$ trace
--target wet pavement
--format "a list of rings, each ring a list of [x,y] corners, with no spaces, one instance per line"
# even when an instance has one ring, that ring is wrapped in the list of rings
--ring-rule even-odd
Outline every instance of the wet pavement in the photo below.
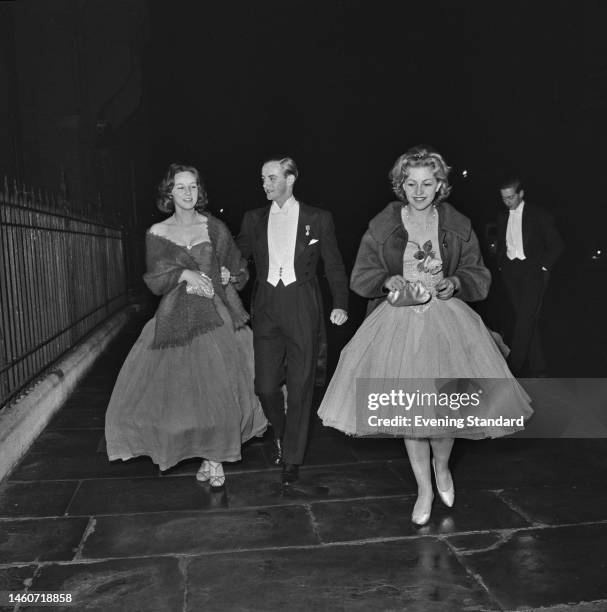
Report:
[[[226,466],[227,488],[218,494],[193,478],[200,461],[187,461],[162,474],[148,458],[108,463],[103,438],[104,414],[115,376],[139,329],[135,323],[105,353],[0,489],[0,592],[59,591],[73,595],[74,606],[54,609],[128,612],[226,610],[404,610],[417,611],[500,610],[607,611],[607,441],[506,439],[471,442],[457,440],[451,464],[457,491],[455,507],[447,509],[436,496],[430,523],[420,529],[409,521],[416,490],[402,441],[350,439],[315,422],[301,481],[285,490],[279,484],[280,471],[270,466],[269,437],[246,444],[241,462]],[[38,609],[21,605],[2,608],[20,610]]]

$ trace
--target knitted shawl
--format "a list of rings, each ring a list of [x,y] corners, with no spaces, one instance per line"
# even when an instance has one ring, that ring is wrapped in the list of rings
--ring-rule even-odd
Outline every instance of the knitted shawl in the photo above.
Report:
[[[223,320],[217,311],[212,299],[186,293],[186,282],[179,282],[179,277],[185,269],[200,271],[199,266],[186,247],[177,244],[168,239],[149,232],[146,235],[146,255],[147,271],[142,278],[153,294],[163,296],[155,315],[156,319],[155,336],[151,348],[156,349],[187,345],[195,337],[223,325]],[[211,278],[216,295],[228,307],[235,329],[243,327],[249,318],[234,287],[230,284],[224,287],[221,283],[220,267],[225,266],[233,275],[242,272],[246,265],[227,228],[223,223],[206,212],[209,235],[213,249],[213,255],[209,269],[201,270]]]

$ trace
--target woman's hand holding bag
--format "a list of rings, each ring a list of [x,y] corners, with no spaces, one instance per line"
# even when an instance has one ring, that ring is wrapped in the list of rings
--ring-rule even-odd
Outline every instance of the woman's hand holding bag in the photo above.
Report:
[[[430,292],[421,281],[409,282],[407,281],[402,289],[397,290],[393,290],[388,293],[387,299],[389,304],[396,307],[417,305],[427,303],[431,298],[431,294]]]

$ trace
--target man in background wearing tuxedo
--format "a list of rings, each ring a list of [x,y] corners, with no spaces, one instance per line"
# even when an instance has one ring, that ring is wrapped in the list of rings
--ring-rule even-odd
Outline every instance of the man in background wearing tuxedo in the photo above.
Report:
[[[334,303],[329,320],[338,326],[347,321],[348,283],[341,255],[337,246],[331,213],[305,204],[293,198],[293,187],[299,173],[295,162],[290,157],[278,157],[267,160],[262,167],[263,188],[271,204],[245,213],[237,243],[245,259],[253,258],[256,270],[256,280],[251,301],[251,308],[255,361],[255,388],[263,409],[274,430],[274,464],[283,466],[282,483],[289,484],[298,479],[298,467],[304,460],[319,353],[323,344],[324,331],[322,302],[317,273],[317,263],[321,257]],[[288,394],[286,415],[281,386],[285,380]]]
[[[548,375],[538,332],[538,318],[551,270],[563,248],[563,242],[555,226],[552,215],[537,205],[525,202],[522,184],[520,178],[514,177],[503,182],[500,188],[501,198],[507,209],[500,213],[497,224],[498,230],[498,266],[515,315],[509,364],[515,376],[539,377]]]

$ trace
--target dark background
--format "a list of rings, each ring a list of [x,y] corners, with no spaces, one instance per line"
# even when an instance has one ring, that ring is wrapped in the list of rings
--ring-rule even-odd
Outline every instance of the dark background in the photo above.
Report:
[[[302,200],[333,210],[339,241],[347,266],[351,266],[367,221],[392,198],[387,173],[397,156],[420,141],[435,146],[452,166],[452,203],[472,218],[485,250],[487,262],[495,273],[486,234],[501,205],[497,183],[504,174],[514,171],[526,178],[526,197],[551,209],[568,246],[553,276],[544,311],[544,335],[555,373],[587,375],[604,373],[605,351],[587,340],[605,332],[596,295],[603,295],[604,267],[590,257],[599,249],[605,254],[603,179],[606,158],[607,48],[601,29],[607,15],[600,2],[515,2],[271,1],[237,4],[151,3],[152,38],[146,65],[154,166],[159,174],[171,159],[188,159],[201,168],[207,178],[211,204],[236,232],[243,210],[265,203],[259,182],[260,161],[280,151],[295,157],[302,172],[295,191]],[[496,278],[489,301],[477,307],[491,326],[507,333],[509,316]],[[333,358],[361,320],[364,304],[352,297],[352,322],[343,330],[332,329]]]
[[[295,158],[301,171],[295,194],[305,202],[332,210],[346,266],[350,269],[366,222],[392,199],[387,173],[397,156],[416,143],[432,144],[453,168],[451,202],[472,219],[490,268],[494,268],[487,233],[500,208],[498,182],[505,173],[518,172],[526,179],[526,198],[553,211],[568,248],[555,269],[544,309],[544,334],[556,373],[576,375],[605,375],[607,339],[602,314],[606,274],[605,201],[604,190],[607,95],[607,5],[600,0],[512,1],[275,0],[220,2],[173,0],[26,0],[0,3],[0,106],[0,127],[6,135],[0,156],[3,172],[21,182],[67,192],[74,208],[119,219],[130,231],[134,279],[139,279],[144,229],[163,217],[155,208],[155,189],[170,161],[182,161],[197,166],[205,179],[212,209],[237,233],[243,211],[266,203],[260,184],[260,164],[267,156],[284,153]],[[492,327],[502,329],[507,318],[497,281],[489,300],[478,308]],[[332,329],[335,355],[360,323],[365,303],[353,296],[351,322],[341,330]]]
[[[243,209],[264,203],[258,180],[260,162],[267,155],[285,151],[298,161],[302,174],[296,190],[302,199],[333,209],[347,260],[351,256],[368,219],[391,199],[387,174],[396,156],[420,141],[434,145],[453,167],[453,203],[480,223],[494,218],[500,204],[496,184],[502,173],[513,168],[526,175],[528,197],[552,208],[574,236],[584,233],[588,244],[599,241],[605,212],[600,181],[607,158],[604,151],[607,62],[607,45],[601,31],[607,14],[600,2],[413,2],[337,0],[329,1],[267,1],[243,3],[151,2],[151,35],[146,64],[146,84],[154,171],[159,175],[170,159],[188,159],[205,173],[213,207],[224,208],[227,220],[238,222]],[[467,181],[460,173],[468,169]]]

